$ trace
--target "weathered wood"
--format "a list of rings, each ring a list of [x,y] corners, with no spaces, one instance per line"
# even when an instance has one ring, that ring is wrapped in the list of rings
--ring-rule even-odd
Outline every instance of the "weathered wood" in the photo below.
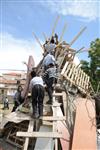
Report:
[[[55,97],[53,97],[53,102],[54,102],[52,107],[53,111],[53,117],[56,117],[57,115],[57,106],[54,106],[55,101]],[[57,121],[53,121],[53,132],[57,132]],[[55,142],[55,150],[58,150],[58,142],[57,137],[54,142]],[[55,94],[55,91],[52,93]]]
[[[27,74],[26,81],[23,91],[22,90],[21,95],[24,99],[28,94],[29,87],[30,79],[30,73],[32,69],[35,65],[35,62],[32,56],[29,56],[29,58],[27,68]]]
[[[65,32],[67,24],[65,22],[65,24],[62,31],[59,41],[60,42],[61,42]]]
[[[54,142],[53,138],[37,138],[36,143],[34,149],[35,150],[54,150]],[[52,132],[52,126],[44,126],[44,125],[40,127],[39,132]]]
[[[32,132],[33,130],[34,125],[34,121],[32,120],[30,120],[28,128],[28,132]],[[25,141],[24,147],[23,150],[27,150],[28,149],[29,139],[30,138],[26,138]]]
[[[51,38],[53,36],[57,25],[60,18],[60,16],[58,15],[54,23],[54,25],[52,31]]]
[[[43,125],[52,126],[54,124],[52,122],[43,120],[42,123],[43,121]]]
[[[68,150],[69,149],[70,137],[67,127],[65,121],[57,121],[56,124],[56,128],[58,131],[59,132],[63,133],[62,134],[62,138],[60,138],[61,146],[62,146],[62,150]],[[58,107],[60,106],[56,107],[56,116],[61,116],[59,117],[63,116],[63,114],[60,107]],[[55,108],[52,107],[53,111]]]
[[[62,92],[63,96],[63,102],[64,114],[65,118],[67,115],[67,100],[66,93],[64,92]]]
[[[34,36],[36,40],[42,49],[44,53],[44,49],[43,46],[34,32],[31,33],[34,35]]]
[[[63,96],[63,93],[54,93],[53,96]]]
[[[44,120],[53,121],[57,121],[62,120],[60,121],[65,120],[66,120],[66,117],[64,116],[61,117],[57,116],[45,116],[38,118],[41,119],[44,121]]]
[[[61,138],[62,136],[62,134],[57,132],[17,132],[17,136],[24,137],[32,138],[33,137],[46,138]]]
[[[79,100],[78,98],[77,107],[76,114],[75,125],[73,133],[73,139],[72,146],[72,150],[81,150],[79,149],[86,150],[96,150],[97,148],[97,136],[96,129],[95,112],[95,106],[94,108],[93,103],[92,101],[88,99],[84,99],[80,98]]]
[[[69,82],[70,80],[70,85],[74,85],[73,84],[77,86],[79,90],[83,92],[84,93],[86,93],[88,91],[89,85],[89,76],[83,72],[83,70],[75,65],[76,64],[70,63],[66,64],[65,63],[65,67],[64,65],[62,72],[61,73],[62,76],[64,76],[64,78],[68,80]]]
[[[81,34],[85,31],[86,27],[82,28],[81,30],[74,38],[70,43],[70,46],[76,41]]]

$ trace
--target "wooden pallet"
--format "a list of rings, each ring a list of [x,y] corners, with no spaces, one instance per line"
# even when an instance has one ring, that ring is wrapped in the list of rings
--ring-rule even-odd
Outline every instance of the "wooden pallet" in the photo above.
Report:
[[[21,131],[27,131],[28,123],[24,121],[25,122],[22,122],[18,124],[14,124],[10,130],[9,131],[8,135],[6,139],[7,142],[11,144],[16,146],[17,147],[22,149],[25,142],[25,138],[17,137],[16,135],[17,131],[23,130]]]
[[[78,89],[84,93],[87,93],[89,88],[89,84],[90,82],[89,81],[90,77],[85,73],[84,73],[82,69],[76,66],[75,64],[66,62],[66,63],[62,70],[61,74],[65,79],[69,81],[71,85],[74,85],[78,87]]]

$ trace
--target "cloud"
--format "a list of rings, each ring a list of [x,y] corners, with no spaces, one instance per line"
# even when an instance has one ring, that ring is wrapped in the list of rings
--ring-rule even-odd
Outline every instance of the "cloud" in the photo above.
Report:
[[[29,41],[27,40],[20,39],[13,37],[11,34],[5,33],[4,32],[0,38],[1,43],[0,46],[1,44],[0,53],[0,69],[18,69],[18,70],[22,69],[22,70],[26,69],[26,66],[21,62],[25,61],[28,62],[28,59],[30,55],[32,55],[35,61],[36,66],[37,65],[39,61],[40,61],[42,57],[42,53],[41,49],[36,41],[30,40]]]
[[[44,6],[49,8],[52,12],[57,12],[58,14],[65,15],[69,15],[81,17],[84,19],[89,21],[94,20],[97,18],[100,18],[99,7],[100,2],[99,1],[95,1],[89,0],[90,1],[85,0],[81,1],[81,0],[80,1],[74,0],[66,1],[68,0],[57,1],[59,0],[52,0],[48,1],[42,2],[42,6],[43,4]]]

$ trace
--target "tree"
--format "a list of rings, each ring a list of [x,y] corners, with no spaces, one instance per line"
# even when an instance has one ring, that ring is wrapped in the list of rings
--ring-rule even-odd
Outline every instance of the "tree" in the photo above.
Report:
[[[82,59],[81,63],[82,65],[81,67],[84,71],[85,72],[90,76],[90,80],[94,90],[96,92],[97,90],[100,91],[100,40],[98,37],[96,40],[91,42],[89,51],[88,56],[90,58],[90,62],[84,61]]]

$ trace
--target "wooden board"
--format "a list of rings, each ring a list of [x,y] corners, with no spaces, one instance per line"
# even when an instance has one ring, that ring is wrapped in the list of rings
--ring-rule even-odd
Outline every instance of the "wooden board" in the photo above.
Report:
[[[69,149],[70,141],[70,136],[68,131],[67,126],[65,122],[66,121],[57,121],[57,126],[58,132],[61,132],[62,133],[62,137],[64,138],[60,138],[61,146],[62,146],[62,150],[68,150]],[[57,115],[59,116],[63,116],[62,112],[60,108],[61,107],[57,107]]]
[[[54,116],[56,117],[52,116],[44,116],[39,118],[43,120],[54,121],[59,121],[60,120],[61,121],[66,120],[66,117],[64,116],[61,117],[57,116],[58,117]]]
[[[61,138],[62,136],[62,134],[57,132],[17,132],[17,136],[23,137],[27,137],[32,138],[33,137],[46,138]]]
[[[44,138],[46,139],[42,138],[37,138],[34,150],[53,150],[54,148],[54,140],[51,138]],[[46,126],[41,126],[39,131],[42,132],[52,132],[52,127],[48,126],[50,127]],[[42,145],[42,146],[41,147],[41,145]]]
[[[33,130],[34,125],[34,121],[32,120],[30,120],[28,128],[28,132],[32,132]],[[29,139],[30,138],[26,138],[25,141],[24,147],[23,150],[27,150],[28,149]]]
[[[66,80],[70,81],[70,85],[72,85],[72,84],[77,86],[79,90],[83,92],[84,93],[88,92],[89,84],[89,76],[85,73],[84,73],[82,69],[78,67],[74,64],[71,62],[70,63],[66,63],[63,68],[61,74]]]
[[[65,121],[57,121],[55,122],[56,128],[57,131],[62,133],[62,138],[60,138],[61,146],[62,146],[62,150],[68,150],[69,148],[70,140],[69,142],[70,137],[67,127]],[[60,105],[55,105],[57,106],[52,106],[53,112],[56,114],[53,114],[57,116],[55,117],[60,116],[58,117],[63,117],[63,114],[61,110]]]
[[[80,98],[79,100],[78,98],[78,103],[76,104],[77,106],[76,114],[75,125],[73,135],[72,150],[96,150],[97,148],[97,139],[96,135],[97,136],[96,130],[95,113],[95,107],[93,105],[93,100],[92,102],[89,100]]]

